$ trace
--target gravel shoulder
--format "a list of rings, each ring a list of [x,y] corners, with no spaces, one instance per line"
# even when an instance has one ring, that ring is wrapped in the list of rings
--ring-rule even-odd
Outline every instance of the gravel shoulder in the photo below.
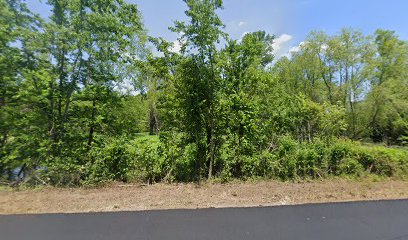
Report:
[[[164,209],[184,209],[207,208],[242,207],[287,205],[311,203],[357,201],[395,199],[408,199],[408,181],[394,180],[382,180],[378,181],[368,180],[361,181],[357,180],[332,179],[328,180],[301,182],[260,181],[250,182],[239,182],[224,184],[219,183],[187,184],[161,184],[148,185],[115,183],[101,188],[54,188],[48,187],[36,189],[20,190],[0,189],[0,214],[54,213],[104,212],[117,211],[130,211]]]

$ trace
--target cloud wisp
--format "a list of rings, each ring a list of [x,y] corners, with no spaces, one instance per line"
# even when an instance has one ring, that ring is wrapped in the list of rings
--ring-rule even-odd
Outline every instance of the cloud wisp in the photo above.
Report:
[[[278,58],[279,58],[288,54],[288,51],[290,47],[290,43],[293,38],[293,36],[285,33],[279,36],[275,39],[273,45],[272,43],[273,51],[274,55]]]

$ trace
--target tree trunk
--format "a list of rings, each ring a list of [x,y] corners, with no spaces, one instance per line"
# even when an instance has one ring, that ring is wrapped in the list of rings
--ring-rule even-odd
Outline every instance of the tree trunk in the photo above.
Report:
[[[213,172],[214,158],[214,151],[215,147],[214,136],[214,125],[213,120],[211,121],[210,134],[209,151],[208,156],[209,160],[209,164],[208,179],[211,179],[212,177]]]
[[[213,174],[214,156],[215,145],[214,120],[215,116],[214,111],[214,94],[215,88],[214,90],[215,80],[215,75],[213,63],[213,58],[211,50],[209,53],[210,66],[211,70],[211,80],[209,88],[210,91],[209,96],[210,103],[209,107],[210,127],[210,132],[209,130],[210,136],[208,157],[209,159],[209,164],[208,179],[211,179]]]
[[[6,88],[4,88],[2,92],[2,96],[0,98],[0,111],[4,111],[2,109],[6,104]],[[0,147],[4,146],[7,140],[7,136],[8,132],[7,129],[2,129],[2,139],[0,141]]]
[[[87,144],[89,148],[90,147],[93,141],[94,128],[94,124],[96,111],[96,96],[94,96],[92,106],[91,125],[90,123],[89,133],[88,142]]]
[[[154,108],[150,108],[149,115],[149,134],[152,135],[157,134],[158,130],[158,122],[157,115]]]
[[[65,72],[64,67],[65,69],[65,55],[66,53],[64,49],[62,49],[61,52],[60,59],[59,74],[59,84],[58,91],[59,89],[58,102],[58,119],[61,120],[62,112],[62,105],[63,99],[64,93],[63,95],[64,89]]]

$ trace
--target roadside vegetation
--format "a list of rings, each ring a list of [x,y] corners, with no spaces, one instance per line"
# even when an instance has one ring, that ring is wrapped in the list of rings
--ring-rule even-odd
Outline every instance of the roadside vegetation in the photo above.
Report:
[[[273,54],[274,35],[261,30],[244,35],[241,39],[231,39],[224,30],[224,26],[217,13],[222,10],[222,0],[186,0],[188,21],[182,22],[177,21],[169,28],[179,35],[177,44],[149,36],[137,6],[124,0],[87,1],[77,0],[48,0],[53,12],[48,20],[30,12],[23,0],[0,0],[0,184],[18,185],[22,183],[32,185],[77,186],[98,184],[113,181],[154,183],[163,182],[190,182],[211,179],[227,182],[234,180],[263,179],[289,180],[298,179],[322,179],[337,176],[360,177],[375,176],[407,179],[408,172],[408,44],[393,31],[380,29],[370,35],[351,29],[343,29],[333,36],[321,31],[312,31],[303,42],[286,57],[277,58]]]

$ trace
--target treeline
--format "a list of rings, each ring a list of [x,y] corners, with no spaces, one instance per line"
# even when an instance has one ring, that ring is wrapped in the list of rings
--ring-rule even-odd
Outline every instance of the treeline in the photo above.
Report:
[[[359,175],[370,173],[387,176],[408,176],[408,151],[401,146],[408,144],[408,45],[392,31],[378,30],[368,37],[358,31],[346,28],[332,37],[323,32],[312,32],[289,57],[275,58],[272,45],[275,37],[263,31],[249,33],[238,40],[232,40],[224,30],[224,25],[217,14],[222,7],[222,0],[186,0],[188,21],[175,23],[170,29],[179,35],[180,51],[164,39],[149,37],[143,25],[141,14],[135,5],[122,0],[95,1],[73,0],[48,0],[53,12],[47,21],[30,11],[22,0],[0,0],[0,87],[0,177],[6,181],[19,181],[58,185],[76,185],[114,180],[125,181],[189,181],[214,178],[223,179],[260,177],[286,179],[348,174]],[[381,143],[392,147],[377,146],[372,143]]]

